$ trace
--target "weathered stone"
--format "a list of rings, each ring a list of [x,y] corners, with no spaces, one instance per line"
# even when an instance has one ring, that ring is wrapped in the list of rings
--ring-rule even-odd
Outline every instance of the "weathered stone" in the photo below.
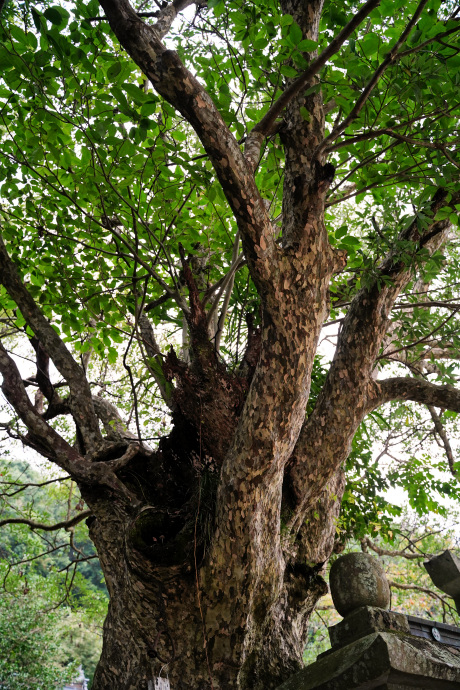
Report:
[[[324,653],[329,654],[338,647],[342,647],[349,644],[354,641],[372,633],[390,631],[397,632],[410,633],[410,627],[406,616],[401,613],[365,606],[354,611],[336,625],[329,627],[329,633],[332,649]]]
[[[390,589],[383,568],[377,559],[366,553],[357,552],[344,555],[333,563],[330,573],[330,588],[333,601],[336,609],[343,617],[362,606],[375,607],[387,610],[390,600]]]
[[[319,659],[313,664],[299,672],[278,688],[278,690],[414,690],[457,690],[460,686],[460,651],[425,639],[402,633],[391,632],[385,633],[379,632],[366,636]]]
[[[460,559],[448,549],[438,556],[432,558],[423,564],[433,582],[437,587],[454,599],[458,611],[460,611]]]

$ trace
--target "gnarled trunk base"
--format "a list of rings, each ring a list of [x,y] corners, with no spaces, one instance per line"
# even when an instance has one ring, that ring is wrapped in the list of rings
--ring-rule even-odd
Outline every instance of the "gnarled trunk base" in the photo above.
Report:
[[[284,562],[283,579],[276,600],[266,602],[266,608],[255,613],[251,608],[250,578],[246,578],[244,566],[228,563],[234,574],[226,584],[213,582],[205,557],[195,570],[195,544],[190,544],[189,558],[185,562],[162,566],[159,560],[171,558],[171,552],[163,545],[147,547],[149,522],[145,517],[151,508],[142,508],[134,517],[115,506],[118,512],[109,510],[90,522],[90,533],[98,551],[110,595],[109,611],[104,627],[103,652],[94,678],[93,689],[147,690],[149,679],[168,676],[173,690],[266,690],[276,687],[301,667],[309,618],[318,599],[328,591],[320,573],[323,563],[306,565],[304,551],[301,564],[293,558]],[[324,555],[324,546],[329,551],[335,527],[334,516],[322,516],[321,536],[315,523],[316,554],[310,549],[310,556]],[[233,596],[242,587],[246,593],[244,599]],[[238,572],[247,582],[236,581]]]

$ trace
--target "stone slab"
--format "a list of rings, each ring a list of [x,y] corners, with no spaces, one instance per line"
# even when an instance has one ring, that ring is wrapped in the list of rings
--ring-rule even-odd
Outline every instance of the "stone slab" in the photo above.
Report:
[[[451,550],[447,550],[438,556],[434,557],[423,564],[435,585],[444,592],[455,599],[460,598],[460,560]]]
[[[377,632],[364,637],[321,658],[295,675],[278,688],[279,690],[460,690],[460,650],[408,634],[395,632]]]
[[[332,650],[350,643],[360,638],[375,632],[380,632],[391,631],[409,633],[410,630],[406,615],[398,612],[389,611],[379,608],[363,606],[350,614],[340,622],[328,628]],[[330,650],[324,654],[330,653]]]

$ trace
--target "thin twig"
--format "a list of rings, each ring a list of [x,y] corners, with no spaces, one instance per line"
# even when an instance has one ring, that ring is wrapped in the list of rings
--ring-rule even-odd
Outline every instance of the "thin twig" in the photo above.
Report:
[[[349,114],[342,122],[333,129],[329,136],[326,137],[318,147],[316,151],[316,156],[327,147],[329,143],[335,140],[358,116],[381,77],[388,67],[403,55],[398,55],[398,50],[404,43],[419,19],[428,0],[421,0],[414,14],[399,38],[387,54],[386,58],[382,62],[372,76]]]
[[[434,423],[435,429],[442,442],[446,455],[451,473],[456,478],[458,477],[458,473],[454,469],[455,460],[450,442],[445,429],[442,423],[440,415],[436,411],[434,407],[428,404],[427,407]]]

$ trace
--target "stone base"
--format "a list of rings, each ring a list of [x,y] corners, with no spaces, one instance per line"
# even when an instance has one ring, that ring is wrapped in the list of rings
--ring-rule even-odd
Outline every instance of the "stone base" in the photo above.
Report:
[[[328,628],[332,652],[359,639],[375,632],[390,632],[409,633],[411,632],[407,617],[406,615],[397,612],[384,610],[379,608],[363,606],[351,613],[339,623]],[[331,650],[329,650],[323,654],[330,654]]]
[[[279,690],[460,690],[460,650],[422,638],[399,632],[375,632],[321,657],[313,664],[300,671],[277,689]]]

